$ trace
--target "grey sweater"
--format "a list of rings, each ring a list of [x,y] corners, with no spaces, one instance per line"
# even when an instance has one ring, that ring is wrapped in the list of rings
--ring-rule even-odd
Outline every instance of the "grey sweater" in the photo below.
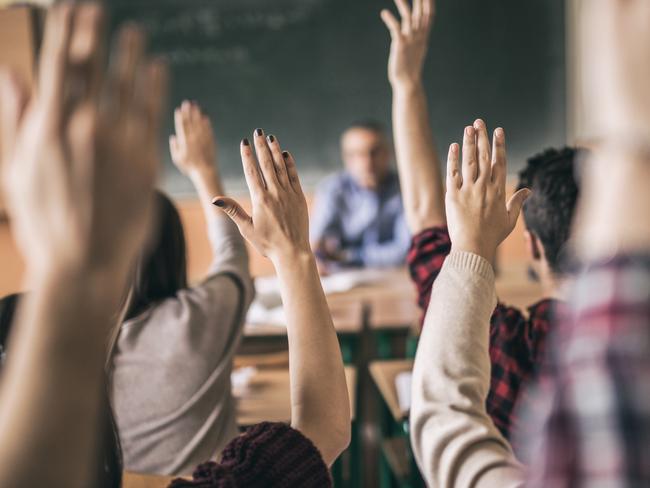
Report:
[[[160,302],[137,317],[124,322],[114,353],[112,392],[115,411],[123,449],[125,469],[138,472],[171,475],[183,475],[191,473],[197,464],[212,459],[237,434],[235,404],[231,391],[232,360],[239,342],[247,309],[254,295],[253,284],[249,274],[246,247],[236,227],[227,217],[214,215],[208,223],[209,236],[214,256],[207,278],[199,285],[180,291],[177,296]]]

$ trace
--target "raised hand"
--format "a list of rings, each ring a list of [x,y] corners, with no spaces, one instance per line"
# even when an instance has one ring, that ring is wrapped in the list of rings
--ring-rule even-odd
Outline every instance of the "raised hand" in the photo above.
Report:
[[[473,252],[493,263],[497,247],[513,230],[525,199],[529,196],[530,190],[522,189],[517,192],[506,202],[505,194],[506,172],[506,157],[505,134],[502,128],[495,129],[491,148],[485,123],[479,119],[473,125],[465,128],[461,163],[459,146],[455,143],[450,146],[448,156],[446,206],[449,231],[453,250]]]
[[[112,72],[104,73],[100,36],[102,20],[101,8],[93,4],[78,8],[65,4],[53,9],[47,20],[38,76],[29,100],[20,85],[8,73],[3,77],[1,130],[3,183],[14,235],[30,267],[41,268],[55,263],[110,264],[116,259],[124,260],[136,253],[146,234],[151,195],[157,172],[157,138],[165,92],[166,70],[160,62],[147,59],[144,54],[144,36],[137,28],[123,28],[112,56]]]
[[[0,87],[0,132],[2,152],[2,178],[13,232],[28,267],[30,292],[21,302],[12,336],[12,349],[0,386],[0,486],[96,486],[96,454],[103,388],[107,333],[115,324],[115,314],[123,297],[130,269],[145,239],[157,166],[156,142],[165,90],[165,66],[145,58],[143,34],[135,27],[124,28],[113,53],[110,73],[104,73],[102,8],[94,3],[58,4],[52,7],[47,17],[37,79],[30,98],[10,74],[4,75]],[[47,453],[48,461],[35,470],[31,461]],[[49,448],[65,438],[65,449]]]
[[[214,170],[216,151],[214,135],[210,119],[202,113],[201,108],[195,103],[185,101],[174,111],[175,135],[170,136],[169,143],[172,159],[177,168],[185,175],[189,175],[195,171]]]
[[[266,137],[261,129],[256,129],[253,137],[255,154],[247,138],[241,142],[240,148],[245,177],[252,201],[252,213],[251,217],[234,199],[223,197],[214,198],[213,203],[224,210],[235,223],[243,236],[263,255],[268,257],[277,264],[278,259],[298,255],[311,255],[308,233],[308,215],[306,202],[298,176],[294,159],[290,153],[281,149],[279,142],[272,134]]]
[[[390,11],[385,9],[381,11],[381,17],[390,32],[392,41],[388,66],[389,79],[392,84],[407,83],[420,83],[422,68],[426,54],[430,30],[433,22],[435,10],[434,0],[414,0],[411,8],[407,0],[394,0],[401,17],[401,24]]]

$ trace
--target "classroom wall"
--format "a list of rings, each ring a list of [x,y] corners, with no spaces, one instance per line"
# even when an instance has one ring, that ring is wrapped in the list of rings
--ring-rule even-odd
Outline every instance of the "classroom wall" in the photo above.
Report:
[[[184,225],[188,247],[188,264],[190,280],[195,281],[201,279],[210,262],[211,254],[200,203],[195,198],[176,201]],[[24,266],[11,235],[9,223],[4,221],[0,223],[0,296],[21,290],[21,282],[24,271]],[[522,263],[526,259],[523,243],[523,223],[521,218],[515,230],[502,245],[499,252],[499,261],[501,265],[513,263]],[[255,276],[261,276],[273,274],[273,267],[269,260],[262,257],[253,249],[249,247],[251,273]],[[248,211],[251,203],[245,199],[239,199]],[[311,203],[311,195],[307,200]]]

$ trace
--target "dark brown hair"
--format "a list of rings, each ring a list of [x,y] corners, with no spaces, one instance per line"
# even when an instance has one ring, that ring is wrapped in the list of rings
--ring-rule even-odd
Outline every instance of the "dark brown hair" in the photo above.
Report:
[[[149,246],[143,252],[136,265],[131,293],[125,315],[125,320],[135,317],[154,304],[166,298],[175,296],[179,290],[187,287],[186,252],[186,247],[182,223],[178,211],[170,199],[158,190],[155,194],[155,208],[157,219],[157,224],[153,230]]]

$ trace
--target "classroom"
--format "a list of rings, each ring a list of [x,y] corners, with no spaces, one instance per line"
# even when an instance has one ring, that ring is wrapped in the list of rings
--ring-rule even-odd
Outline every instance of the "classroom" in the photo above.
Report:
[[[643,0],[215,0],[0,0],[0,488],[36,487],[107,488],[326,487],[345,488],[650,486],[650,191],[650,2]]]

